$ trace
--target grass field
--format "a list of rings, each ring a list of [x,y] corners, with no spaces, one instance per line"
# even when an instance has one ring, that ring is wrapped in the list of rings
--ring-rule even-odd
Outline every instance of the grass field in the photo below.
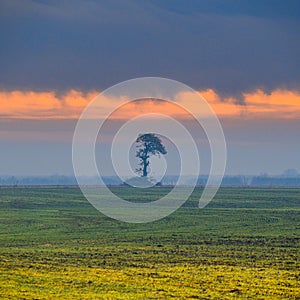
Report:
[[[82,195],[78,188],[0,188],[0,297],[4,299],[246,299],[300,299],[299,270],[300,189],[224,188],[220,190],[214,200],[204,209],[197,209],[198,199],[201,189],[197,189],[184,206],[171,215],[162,220],[146,224],[129,224],[110,219],[93,208]],[[133,188],[114,188],[114,191],[133,201],[153,200],[169,190],[168,188],[154,188],[138,193]]]

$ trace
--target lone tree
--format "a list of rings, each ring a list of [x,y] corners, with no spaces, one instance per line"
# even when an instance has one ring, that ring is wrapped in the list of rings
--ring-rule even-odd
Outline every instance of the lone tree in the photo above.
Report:
[[[165,155],[167,152],[159,137],[152,133],[148,133],[144,134],[140,134],[138,138],[136,139],[137,147],[136,157],[140,158],[140,162],[139,164],[141,167],[137,169],[137,172],[141,173],[142,178],[143,177],[147,177],[148,173],[149,159],[150,155],[158,155],[160,158],[160,154],[161,154]]]

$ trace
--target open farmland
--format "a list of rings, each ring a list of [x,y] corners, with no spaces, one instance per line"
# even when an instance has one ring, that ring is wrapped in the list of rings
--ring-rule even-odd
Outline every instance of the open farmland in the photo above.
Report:
[[[201,189],[196,189],[190,199],[178,211],[159,221],[146,224],[129,224],[110,219],[93,208],[82,195],[78,188],[47,188],[0,188],[0,297],[4,299],[180,299],[243,299],[247,298],[260,299],[299,299],[299,269],[300,189],[271,188],[221,188],[212,202],[206,208],[199,210],[197,206]],[[147,201],[157,199],[160,195],[169,191],[167,187],[149,189],[142,191],[127,187],[117,188],[113,191],[132,201]]]

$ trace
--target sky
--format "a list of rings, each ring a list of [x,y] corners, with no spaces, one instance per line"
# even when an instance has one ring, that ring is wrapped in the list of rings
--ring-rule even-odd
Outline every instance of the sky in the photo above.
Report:
[[[280,174],[286,169],[295,168],[300,172],[300,144],[299,140],[300,124],[300,5],[298,0],[263,0],[241,1],[206,0],[202,1],[154,0],[92,1],[0,0],[0,144],[1,148],[0,165],[0,175],[31,175],[72,174],[72,137],[77,120],[85,107],[96,95],[113,85],[128,79],[150,76],[169,78],[185,83],[201,94],[209,103],[222,123],[228,150],[226,174],[257,174],[261,173]],[[130,119],[132,109],[141,113],[149,111],[155,106],[151,101],[145,101],[137,107],[129,107],[115,116],[111,126],[118,124],[118,119]],[[198,148],[203,151],[203,174],[209,171],[207,143],[199,137]],[[119,99],[103,98],[99,118],[114,107]],[[176,110],[162,106],[160,110],[164,113],[179,114]],[[186,94],[181,100],[183,104],[192,100]],[[187,116],[181,115],[183,121]]]

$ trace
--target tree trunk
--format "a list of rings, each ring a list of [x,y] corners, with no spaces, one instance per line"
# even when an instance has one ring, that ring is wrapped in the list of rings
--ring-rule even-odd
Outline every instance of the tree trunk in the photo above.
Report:
[[[144,161],[143,159],[143,173],[142,177],[147,177],[148,174],[147,170],[147,166],[148,168],[149,163],[146,158]]]

